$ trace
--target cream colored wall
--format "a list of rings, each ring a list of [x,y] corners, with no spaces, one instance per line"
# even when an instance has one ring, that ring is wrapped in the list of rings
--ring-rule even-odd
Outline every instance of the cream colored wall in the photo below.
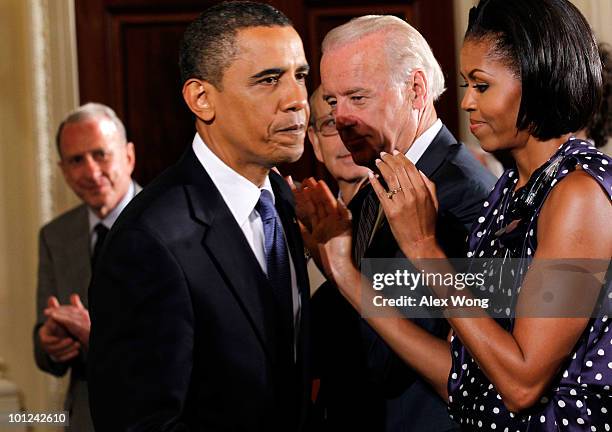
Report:
[[[0,0],[0,239],[0,355],[7,364],[6,377],[19,386],[23,408],[29,411],[46,411],[60,409],[62,397],[62,382],[38,371],[34,363],[32,352],[32,328],[35,318],[35,302],[37,259],[37,233],[41,225],[60,212],[75,204],[76,200],[66,188],[57,171],[55,151],[53,145],[53,130],[58,121],[78,100],[75,62],[73,14],[72,0]]]
[[[28,33],[28,10],[26,2],[15,0],[4,0],[0,5],[0,52],[2,56],[0,63],[0,80],[2,91],[0,99],[0,170],[3,179],[0,185],[0,263],[1,267],[0,278],[0,356],[5,358],[7,366],[6,377],[18,385],[24,392],[24,402],[27,406],[43,407],[43,377],[32,368],[31,341],[31,329],[34,318],[33,306],[36,262],[36,229],[39,224],[38,186],[34,118],[34,93],[32,87],[32,54]]]
[[[584,15],[591,25],[599,41],[612,44],[612,27],[610,24],[612,21],[612,1],[608,0],[571,0]],[[479,2],[476,0],[453,0],[455,20],[455,24],[457,61],[457,70],[459,70],[459,53],[464,33],[467,27],[469,9]],[[466,112],[460,111],[460,139],[469,144],[469,145],[478,146],[478,142],[469,131],[468,125],[469,121]],[[612,155],[612,138],[604,148],[607,154]],[[460,103],[464,91],[460,88],[458,104]]]

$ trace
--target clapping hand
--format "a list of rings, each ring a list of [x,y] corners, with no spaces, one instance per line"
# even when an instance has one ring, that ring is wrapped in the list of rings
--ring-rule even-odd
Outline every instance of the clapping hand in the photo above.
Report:
[[[333,280],[335,275],[345,266],[352,266],[351,217],[350,212],[343,203],[334,197],[325,182],[309,178],[303,182],[303,188],[294,190],[294,195],[296,199],[296,211],[303,225],[307,227],[312,243],[316,245],[319,261],[327,277]]]
[[[82,346],[87,347],[89,340],[90,328],[91,324],[88,310],[83,305],[78,294],[71,294],[70,299],[71,305],[59,305],[56,307],[45,309],[45,315],[49,317],[64,327],[73,337],[79,341]]]
[[[42,349],[50,356],[53,361],[60,362],[66,362],[79,355],[81,344],[73,338],[64,326],[51,317],[49,312],[60,308],[59,300],[54,296],[48,298],[47,308],[45,314],[47,318],[43,325],[39,328],[38,333]]]

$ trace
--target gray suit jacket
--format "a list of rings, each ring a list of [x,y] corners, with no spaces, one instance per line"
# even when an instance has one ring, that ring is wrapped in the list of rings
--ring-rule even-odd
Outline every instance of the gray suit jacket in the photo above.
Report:
[[[47,299],[51,296],[56,296],[61,304],[69,304],[71,294],[75,293],[79,295],[85,307],[88,308],[88,288],[91,277],[91,259],[88,214],[87,207],[83,204],[57,217],[42,228],[39,234],[39,257],[37,299],[37,319],[34,329],[34,351],[36,363],[40,369],[56,376],[63,376],[70,368],[71,377],[64,408],[70,413],[70,425],[66,430],[82,432],[94,431],[89,410],[88,391],[86,377],[86,353],[82,352],[78,357],[68,362],[60,363],[53,361],[47,353],[42,350],[37,332],[46,320],[43,312],[47,305]],[[142,188],[135,183],[135,193],[139,192]]]

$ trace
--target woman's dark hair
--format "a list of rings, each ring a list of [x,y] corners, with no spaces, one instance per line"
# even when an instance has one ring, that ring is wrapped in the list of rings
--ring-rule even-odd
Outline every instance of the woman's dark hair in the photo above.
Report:
[[[607,44],[599,44],[599,49],[603,70],[602,69],[603,85],[603,93],[601,103],[598,109],[586,128],[586,134],[588,138],[592,139],[596,147],[603,147],[607,142],[608,138],[612,136],[612,47]]]
[[[546,140],[579,130],[585,127],[599,107],[602,90],[602,68],[595,39],[588,23],[579,11],[568,0],[482,0],[470,12],[468,28],[465,35],[465,41],[479,42],[483,41],[493,43],[490,55],[506,63],[522,82],[522,96],[516,124],[519,130],[527,130],[536,138]]]

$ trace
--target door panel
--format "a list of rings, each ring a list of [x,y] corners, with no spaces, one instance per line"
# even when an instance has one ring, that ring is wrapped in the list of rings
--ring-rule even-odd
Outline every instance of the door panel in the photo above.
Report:
[[[93,101],[105,103],[112,107],[125,122],[129,138],[135,143],[137,158],[134,176],[142,185],[146,184],[166,167],[173,163],[191,142],[195,131],[193,118],[182,99],[178,65],[178,45],[184,29],[199,13],[216,1],[178,0],[75,0],[80,94],[82,103]],[[311,91],[319,82],[320,43],[328,30],[356,16],[373,13],[391,14],[404,18],[423,33],[441,64],[447,80],[447,91],[438,103],[438,113],[452,132],[457,132],[457,111],[452,1],[448,0],[419,0],[391,3],[372,1],[277,0],[268,2],[280,9],[290,18],[301,35],[312,71],[309,86]],[[291,174],[297,181],[311,175],[331,180],[323,166],[317,162],[310,145],[306,144],[304,155],[298,162],[280,168],[284,174]]]

